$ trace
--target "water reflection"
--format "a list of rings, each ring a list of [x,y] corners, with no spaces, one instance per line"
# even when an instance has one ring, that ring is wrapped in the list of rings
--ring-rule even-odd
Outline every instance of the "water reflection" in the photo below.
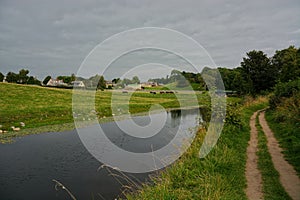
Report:
[[[47,133],[28,136],[17,139],[14,143],[10,144],[0,145],[0,199],[10,200],[25,199],[43,199],[48,200],[69,198],[63,190],[55,191],[52,179],[56,179],[67,186],[77,199],[99,199],[98,193],[106,199],[115,199],[121,192],[122,186],[105,170],[97,170],[102,164],[90,155],[82,144],[75,130],[59,133]],[[118,128],[114,122],[102,124],[100,125],[107,130],[109,139],[117,145],[124,149],[134,152],[147,152],[162,148],[165,145],[173,138],[181,118],[186,127],[190,127],[195,126],[195,119],[198,117],[189,110],[183,110],[181,111],[170,111],[168,114],[167,122],[161,132],[151,138],[143,139],[132,137],[119,132]],[[130,174],[126,173],[126,175],[133,176],[143,182],[147,180],[148,174]],[[134,119],[141,122],[147,117],[143,116]],[[126,123],[125,119],[122,123]]]

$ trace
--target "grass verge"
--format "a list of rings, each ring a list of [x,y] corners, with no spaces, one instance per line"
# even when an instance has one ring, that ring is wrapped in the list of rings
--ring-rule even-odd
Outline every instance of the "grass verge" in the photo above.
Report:
[[[271,157],[268,151],[267,143],[267,139],[258,121],[258,117],[257,115],[256,121],[256,125],[258,132],[258,147],[259,149],[257,153],[258,157],[258,167],[262,174],[263,186],[264,199],[267,200],[291,200],[291,199],[282,186],[280,182],[279,175],[279,174],[274,167]]]
[[[245,172],[246,154],[246,149],[248,145],[250,127],[249,126],[249,120],[254,111],[261,109],[267,106],[266,100],[242,107],[241,120],[241,126],[229,124],[225,124],[222,134],[217,144],[211,152],[203,159],[199,159],[198,154],[201,145],[205,136],[205,131],[203,128],[199,130],[194,141],[188,151],[175,163],[160,173],[157,177],[153,178],[153,184],[145,184],[138,190],[134,192],[125,194],[127,199],[143,199],[148,200],[155,199],[247,199],[244,190],[246,186]]]

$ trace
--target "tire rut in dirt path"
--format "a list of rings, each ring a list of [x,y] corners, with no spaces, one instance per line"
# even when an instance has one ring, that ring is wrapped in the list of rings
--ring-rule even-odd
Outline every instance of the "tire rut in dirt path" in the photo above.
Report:
[[[258,157],[256,153],[257,153],[258,149],[258,132],[256,126],[256,118],[259,111],[257,111],[251,116],[250,123],[250,129],[251,127],[250,134],[250,139],[248,143],[247,151],[247,155],[246,168],[245,174],[247,182],[246,194],[248,198],[248,199],[253,200],[263,199],[262,184],[262,178],[261,173],[258,168]]]
[[[278,142],[274,136],[265,119],[265,112],[262,112],[259,116],[259,121],[265,134],[267,138],[267,144],[269,152],[272,158],[272,161],[276,170],[277,170],[280,176],[280,181],[282,185],[291,198],[295,200],[300,200],[300,180],[296,172],[292,166],[285,160]]]

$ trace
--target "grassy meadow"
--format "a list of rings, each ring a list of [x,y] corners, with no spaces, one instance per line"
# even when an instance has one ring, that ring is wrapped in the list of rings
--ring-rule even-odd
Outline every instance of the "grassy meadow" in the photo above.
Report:
[[[66,89],[52,88],[36,86],[14,84],[4,83],[0,83],[0,120],[1,130],[5,130],[9,133],[1,134],[0,138],[4,138],[33,133],[52,131],[57,131],[74,128],[73,122],[72,103],[72,90]],[[142,91],[123,93],[120,91],[116,93],[115,103],[121,112],[116,113],[112,113],[111,104],[112,90],[108,90],[106,91],[97,91],[95,95],[95,109],[97,113],[98,120],[101,121],[110,120],[113,114],[128,114],[128,112],[122,113],[123,108],[129,103],[129,113],[134,114],[150,111],[149,110],[152,105],[159,104],[165,108],[176,108],[180,106],[179,101],[183,103],[181,106],[189,106],[206,105],[210,105],[210,99],[208,95],[197,93],[197,99],[192,99],[189,97],[193,94],[181,92],[174,94],[150,94],[149,91]],[[25,123],[25,127],[19,132],[13,132],[10,126],[20,127],[20,122]],[[86,90],[80,95],[90,95],[91,91]]]

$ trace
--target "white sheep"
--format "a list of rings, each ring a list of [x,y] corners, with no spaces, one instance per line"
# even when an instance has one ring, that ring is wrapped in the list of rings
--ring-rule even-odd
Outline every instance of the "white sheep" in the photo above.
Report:
[[[19,127],[15,127],[13,126],[11,127],[13,131],[20,131],[20,128]]]

